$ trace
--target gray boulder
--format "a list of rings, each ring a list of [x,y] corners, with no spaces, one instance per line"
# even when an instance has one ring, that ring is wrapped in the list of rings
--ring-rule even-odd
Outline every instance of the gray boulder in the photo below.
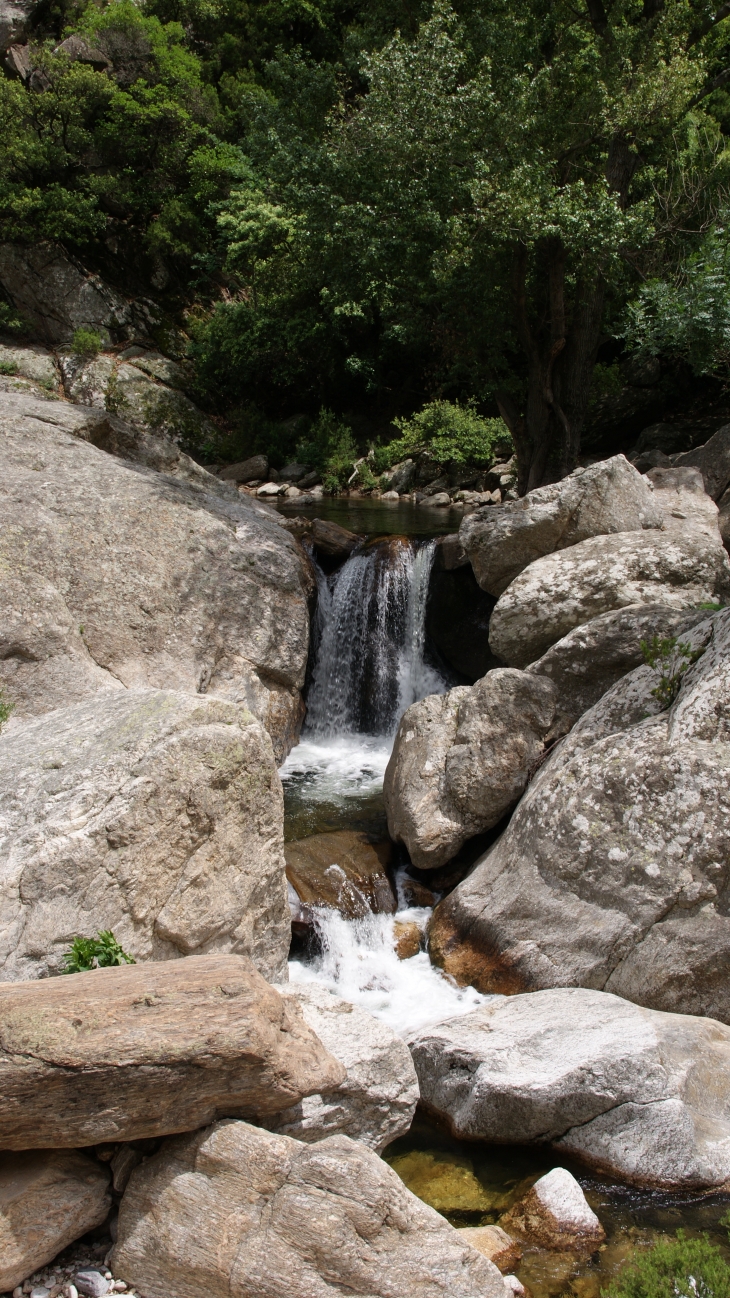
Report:
[[[536,660],[573,629],[609,611],[633,604],[661,604],[680,611],[730,596],[730,568],[719,531],[717,507],[704,491],[701,475],[695,468],[658,468],[648,475],[662,519],[661,531],[622,533],[616,536],[597,536],[534,562],[514,580],[497,602],[490,621],[490,648],[509,665],[523,667]]]
[[[223,1122],[196,1134],[167,1141],[162,1150],[133,1173],[120,1208],[118,1239],[111,1258],[111,1269],[149,1298],[208,1298],[212,1294],[229,1294],[233,1298],[317,1298],[343,1293],[359,1298],[504,1298],[504,1284],[498,1269],[474,1249],[436,1211],[411,1195],[395,1172],[372,1151],[345,1136],[333,1136],[310,1145],[238,1122]]]
[[[12,723],[85,698],[99,689],[154,687],[206,693],[244,704],[264,721],[281,759],[296,738],[302,715],[301,696],[308,650],[308,575],[300,547],[269,511],[203,471],[168,440],[137,431],[107,413],[17,394],[0,395],[3,470],[0,485],[0,684],[15,707]]]
[[[703,1014],[730,1021],[730,924],[724,901],[730,881],[730,613],[729,609],[711,618],[712,637],[702,657],[686,673],[674,705],[665,712],[652,694],[659,677],[650,667],[640,667],[623,679],[583,716],[542,766],[499,841],[435,911],[430,934],[431,956],[461,983],[474,983],[480,990],[512,993],[558,986],[581,986],[609,990],[653,1008]],[[701,646],[707,635],[702,623],[686,637]]]
[[[39,978],[59,971],[62,954],[76,935],[92,936],[99,929],[112,929],[124,948],[139,959],[165,959],[193,953],[228,951],[249,955],[265,977],[283,977],[290,939],[290,919],[284,879],[282,794],[269,737],[251,714],[238,705],[218,699],[166,691],[116,689],[28,722],[0,735],[0,896],[0,981]]]
[[[494,826],[522,794],[531,771],[543,753],[543,741],[553,720],[555,690],[548,678],[497,667],[471,687],[457,687],[444,695],[432,695],[410,706],[401,720],[384,779],[384,795],[390,836],[406,845],[413,864],[419,868],[437,868],[453,857],[468,839]]]
[[[535,490],[518,500],[507,502],[497,509],[483,509],[466,517],[461,524],[459,537],[468,555],[480,587],[498,597],[522,570],[541,557],[599,535],[662,527],[662,517],[648,483],[621,454],[583,469],[578,469],[561,481]]]
[[[29,22],[38,0],[0,0],[0,52],[4,52],[15,42],[22,40],[27,33]]]
[[[557,708],[549,737],[560,737],[622,677],[645,661],[641,642],[651,642],[653,637],[682,639],[694,626],[705,621],[707,638],[712,632],[704,610],[679,610],[660,604],[636,604],[605,613],[576,628],[550,648],[542,657],[528,667],[526,671],[547,677],[557,688]]]
[[[77,328],[96,329],[104,340],[139,337],[146,338],[159,319],[155,305],[147,300],[129,301],[95,275],[91,274],[56,245],[44,242],[31,245],[0,244],[0,283],[22,316],[27,319],[39,336],[50,346],[70,342]],[[33,6],[24,6],[20,3],[29,13]]]
[[[720,1186],[730,1178],[730,1029],[713,1020],[647,1010],[611,994],[580,988],[562,988],[491,1000],[470,1014],[420,1031],[410,1042],[424,1104],[447,1120],[452,1131],[461,1138],[498,1142],[549,1143],[608,1174],[637,1184],[705,1188]]]
[[[102,353],[90,359],[69,353],[61,355],[60,364],[66,394],[73,403],[108,411],[121,417],[126,423],[171,439],[199,445],[216,432],[207,418],[180,389],[180,378],[169,384],[170,376],[164,366],[155,360],[156,353],[142,354],[125,361],[112,354]],[[146,354],[153,357],[152,365],[144,363]]]
[[[46,391],[54,392],[58,389],[60,377],[52,354],[45,347],[30,344],[22,346],[0,345],[0,374],[5,382],[15,376],[22,380],[26,380]]]
[[[41,1149],[14,1154],[5,1154],[0,1161],[0,1290],[10,1291],[38,1269],[50,1261],[69,1244],[104,1221],[111,1207],[108,1170],[96,1160],[74,1150]]]
[[[264,455],[256,455],[246,460],[227,466],[221,470],[218,476],[222,479],[238,483],[261,479],[265,479],[268,475],[268,458]]]
[[[725,549],[730,551],[730,489],[727,490],[721,498],[719,504],[719,526],[722,539]]]
[[[388,1026],[364,1010],[335,995],[318,983],[277,985],[282,998],[299,1006],[305,1021],[330,1053],[346,1067],[347,1077],[338,1088],[325,1095],[316,1095],[303,1099],[296,1107],[278,1114],[266,1122],[268,1129],[311,1143],[333,1134],[345,1134],[379,1152],[410,1129],[419,1095],[418,1083],[408,1047]]]
[[[713,500],[718,501],[730,484],[730,424],[725,424],[703,445],[677,456],[674,462],[677,466],[692,466],[698,468],[702,475],[706,492],[711,496]]]

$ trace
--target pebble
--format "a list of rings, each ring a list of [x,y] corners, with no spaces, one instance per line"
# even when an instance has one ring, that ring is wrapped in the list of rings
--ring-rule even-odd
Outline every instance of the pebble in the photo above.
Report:
[[[49,1298],[50,1293],[50,1289],[43,1285],[35,1285],[30,1292],[30,1298]]]
[[[84,1270],[78,1272],[75,1277],[75,1284],[78,1291],[89,1298],[102,1298],[110,1289],[110,1281],[98,1270]]]

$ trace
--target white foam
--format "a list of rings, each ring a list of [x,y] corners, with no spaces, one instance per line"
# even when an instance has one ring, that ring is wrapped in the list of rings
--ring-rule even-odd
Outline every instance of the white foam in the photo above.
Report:
[[[422,951],[407,960],[399,960],[394,949],[394,921],[413,919],[423,928],[430,914],[429,909],[413,908],[391,915],[370,915],[358,920],[347,920],[333,909],[317,908],[316,923],[322,948],[321,953],[308,962],[291,961],[289,967],[292,982],[318,982],[352,1003],[358,1004],[386,1023],[399,1035],[406,1038],[414,1032],[433,1023],[470,1012],[488,999],[472,987],[460,988],[432,965],[426,952]]]
[[[289,755],[279,771],[282,782],[296,782],[306,793],[306,801],[316,803],[335,803],[352,798],[360,799],[381,792],[386,767],[391,753],[392,740],[355,734],[332,738],[315,738],[305,735]]]

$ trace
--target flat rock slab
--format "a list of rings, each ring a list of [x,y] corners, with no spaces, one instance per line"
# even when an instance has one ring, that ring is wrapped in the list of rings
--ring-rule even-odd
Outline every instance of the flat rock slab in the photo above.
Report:
[[[583,469],[579,469],[565,479],[530,492],[520,500],[507,502],[496,508],[487,508],[465,517],[459,532],[459,538],[472,564],[479,586],[498,597],[522,570],[541,557],[599,535],[662,527],[662,514],[654,499],[650,485],[621,454]]]
[[[71,1149],[39,1149],[25,1152],[0,1154],[0,1290],[9,1291],[51,1260],[69,1244],[104,1221],[111,1207],[108,1170],[95,1159]]]
[[[512,669],[496,668],[471,687],[457,687],[442,695],[431,695],[410,706],[401,719],[384,780],[384,796],[390,837],[405,844],[414,867],[434,870],[452,859],[468,839],[493,827],[519,799],[539,758],[554,715],[555,688],[548,679]]]
[[[582,988],[561,988],[493,1000],[463,1017],[438,1024],[415,1035],[410,1042],[424,1104],[447,1121],[457,1137],[495,1142],[550,1143],[607,1173],[638,1184],[710,1188],[730,1181],[730,1028],[710,1019],[651,1011],[609,994]]]
[[[637,668],[616,684],[575,725],[538,770],[500,839],[477,863],[470,875],[437,906],[430,926],[429,949],[434,960],[461,983],[472,983],[484,992],[524,992],[546,987],[584,986],[602,989],[655,1009],[705,1015],[730,1023],[730,922],[724,902],[730,880],[730,609],[709,616],[708,623],[700,623],[685,637],[705,650],[685,673],[675,703],[666,711],[654,695],[659,675],[648,666]]]
[[[365,833],[343,830],[313,835],[285,844],[286,876],[304,906],[322,906],[337,910],[348,918],[363,917],[369,913],[395,913],[397,907],[394,892],[386,868],[392,859],[392,845],[388,840],[373,843]]]
[[[306,1095],[334,1088],[344,1080],[345,1069],[329,1054],[305,1022],[296,1003],[282,998],[242,956],[197,956],[185,960],[103,969],[38,982],[0,985],[0,1148],[13,1149],[90,1145],[108,1141],[128,1141],[198,1128],[220,1115],[250,1115],[289,1108]]]
[[[263,1123],[270,1129],[310,1143],[338,1133],[361,1141],[378,1152],[410,1129],[419,1096],[418,1083],[408,1046],[388,1026],[363,1009],[335,995],[319,984],[286,983],[276,987],[283,998],[299,1006],[305,1021],[330,1053],[344,1065],[348,1074],[339,1087],[326,1095],[308,1096],[292,1109],[277,1114]]]
[[[332,1136],[311,1146],[237,1122],[228,1122],[169,1142],[133,1174],[120,1209],[118,1240],[110,1260],[113,1271],[150,1298],[203,1298],[225,1293],[234,1298],[324,1298],[345,1293],[358,1298],[504,1298],[504,1283],[497,1268],[469,1245],[440,1215],[412,1195],[392,1170],[370,1150],[344,1136]]]
[[[0,981],[36,978],[58,971],[72,938],[111,928],[126,951],[138,959],[164,959],[208,951],[231,951],[250,956],[265,977],[283,977],[290,943],[290,921],[285,889],[283,850],[283,798],[269,738],[258,721],[243,707],[206,696],[168,691],[123,689],[102,694],[0,734],[0,815],[4,832],[0,844]]]

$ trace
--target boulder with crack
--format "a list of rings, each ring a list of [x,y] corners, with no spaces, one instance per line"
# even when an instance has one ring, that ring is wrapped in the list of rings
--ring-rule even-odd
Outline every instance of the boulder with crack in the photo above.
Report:
[[[306,1023],[295,1000],[282,998],[244,957],[214,955],[177,961],[108,968],[38,982],[0,985],[0,1011],[3,1027],[0,1067],[3,1083],[0,1099],[0,1148],[19,1149],[92,1145],[102,1142],[138,1140],[198,1128],[222,1116],[252,1116],[287,1109],[307,1095],[335,1088],[344,1080],[345,1068],[331,1056]]]
[[[511,993],[558,986],[583,986],[613,991],[639,1004],[730,1021],[730,920],[726,912],[730,879],[730,609],[709,617],[711,637],[702,623],[685,637],[705,652],[684,674],[675,703],[664,712],[654,693],[659,674],[646,665],[627,675],[581,718],[540,769],[500,839],[434,912],[429,938],[432,957],[461,983],[474,983],[480,990]]]
[[[507,502],[497,508],[485,508],[466,517],[461,524],[459,538],[470,560],[480,587],[494,596],[499,596],[522,570],[541,557],[596,536],[637,530],[662,528],[662,515],[654,499],[650,485],[621,454],[586,468],[580,468],[563,480],[535,490],[518,500]]]
[[[166,439],[140,433],[107,413],[19,394],[0,394],[0,426],[3,431],[0,542],[0,683],[15,708],[13,722],[83,699],[98,690],[148,686],[211,694],[244,704],[262,719],[272,736],[280,760],[295,740],[302,717],[301,695],[308,650],[308,574],[299,544],[278,524],[276,516],[203,471]]]
[[[395,1173],[373,1151],[341,1134],[310,1145],[257,1129],[242,1122],[223,1122],[193,1135],[167,1141],[161,1150],[133,1173],[121,1205],[117,1241],[109,1265],[149,1298],[204,1298],[221,1292],[236,1298],[320,1298],[341,1293],[366,1298],[504,1298],[504,1283],[497,1268],[469,1245],[443,1217],[411,1195]]]
[[[140,959],[165,959],[202,952],[233,951],[248,955],[267,977],[284,976],[290,938],[290,921],[284,880],[282,794],[269,737],[256,719],[241,706],[213,698],[167,691],[118,689],[36,719],[0,735],[0,896],[0,980],[34,979],[60,971],[62,954],[76,935],[92,936],[98,929],[112,929],[126,951]]]
[[[332,1134],[342,1133],[362,1142],[379,1153],[390,1143],[407,1132],[411,1125],[419,1095],[417,1079],[408,1047],[387,1025],[364,1010],[335,995],[318,983],[287,983],[276,987],[280,994],[300,1007],[305,1020],[329,1052],[344,1065],[348,1074],[339,1087],[328,1094],[307,1097],[291,1110],[279,1113],[264,1123],[269,1129],[312,1143]]]
[[[75,1150],[65,1149],[39,1149],[0,1156],[0,1290],[8,1292],[50,1261],[69,1244],[105,1221],[111,1207],[108,1170],[95,1159]]]
[[[651,1011],[610,994],[582,988],[561,988],[493,1000],[467,1015],[423,1029],[409,1041],[425,1106],[446,1120],[457,1137],[495,1142],[547,1143],[612,1176],[643,1185],[707,1188],[723,1185],[730,1179],[730,1028],[710,1019]],[[517,1226],[518,1208],[499,1221],[510,1234]]]
[[[402,717],[385,776],[384,793],[390,836],[406,845],[414,866],[433,870],[451,859],[468,839],[494,826],[523,793],[531,771],[543,753],[543,741],[553,721],[555,690],[549,679],[511,669],[496,668],[471,687],[457,687],[443,695],[432,695],[412,705]]]
[[[491,616],[489,642],[493,652],[512,666],[523,667],[543,656],[555,644],[574,629],[607,612],[634,604],[660,604],[681,611],[730,597],[730,564],[719,532],[717,507],[704,491],[700,472],[694,468],[653,470],[654,496],[663,516],[662,529],[646,532],[628,531],[614,535],[596,536],[532,562],[503,592]]]

